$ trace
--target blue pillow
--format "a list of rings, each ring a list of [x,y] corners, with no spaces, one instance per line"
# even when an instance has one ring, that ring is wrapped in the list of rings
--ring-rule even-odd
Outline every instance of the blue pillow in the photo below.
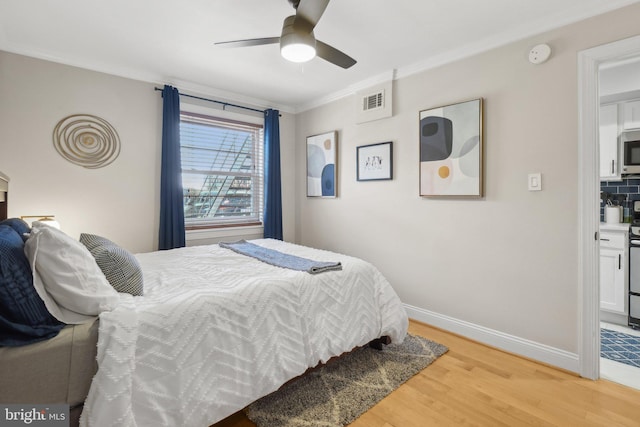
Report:
[[[24,241],[28,240],[25,234],[29,234],[31,230],[29,225],[23,219],[19,218],[10,218],[0,222],[0,225],[7,225],[15,230],[22,239]]]
[[[8,225],[0,223],[0,346],[19,346],[47,339],[55,336],[65,326],[48,312],[44,303],[35,290],[31,268],[24,252],[24,243],[18,232]]]

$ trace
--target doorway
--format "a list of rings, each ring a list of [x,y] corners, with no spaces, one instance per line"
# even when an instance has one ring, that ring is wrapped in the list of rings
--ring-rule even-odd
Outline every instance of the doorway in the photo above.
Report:
[[[601,378],[600,354],[600,309],[599,286],[599,229],[600,217],[599,213],[600,199],[598,127],[598,112],[600,103],[598,77],[600,66],[606,63],[627,59],[640,55],[640,35],[579,52],[578,57],[579,109],[579,142],[578,146],[579,164],[579,207],[578,220],[579,242],[579,281],[582,285],[580,289],[581,315],[579,332],[580,374],[584,377],[594,379]]]
[[[600,377],[635,388],[640,390],[640,332],[628,327],[629,299],[628,293],[636,287],[628,287],[630,283],[638,284],[637,268],[640,258],[634,244],[632,250],[625,235],[629,232],[629,223],[618,224],[615,220],[600,227],[600,332],[601,344]],[[624,216],[628,221],[632,219],[634,201],[640,200],[640,187],[637,175],[621,175],[620,167],[622,154],[620,148],[621,132],[635,131],[638,127],[635,117],[635,109],[640,103],[640,56],[620,60],[608,61],[599,65],[598,78],[600,109],[599,122],[600,186],[601,194],[610,202],[614,199],[615,206],[600,209],[600,215],[603,222],[605,209],[615,214],[623,207]],[[638,229],[634,227],[634,241]],[[633,310],[638,308],[634,299]],[[629,271],[635,272],[629,276]]]

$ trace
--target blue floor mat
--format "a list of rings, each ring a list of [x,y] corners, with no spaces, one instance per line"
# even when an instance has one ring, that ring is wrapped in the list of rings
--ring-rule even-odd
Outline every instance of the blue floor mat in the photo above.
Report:
[[[615,331],[605,329],[601,329],[601,347],[600,356],[617,362],[640,368],[640,337],[635,336]]]

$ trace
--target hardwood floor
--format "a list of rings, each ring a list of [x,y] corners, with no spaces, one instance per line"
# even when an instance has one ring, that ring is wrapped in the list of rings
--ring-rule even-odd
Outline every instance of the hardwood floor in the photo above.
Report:
[[[640,426],[640,391],[605,380],[593,381],[500,351],[412,320],[409,329],[410,333],[426,337],[450,347],[448,352],[388,396],[349,426],[354,427],[488,426],[492,427],[503,426],[582,426]],[[211,427],[256,427],[240,411]]]

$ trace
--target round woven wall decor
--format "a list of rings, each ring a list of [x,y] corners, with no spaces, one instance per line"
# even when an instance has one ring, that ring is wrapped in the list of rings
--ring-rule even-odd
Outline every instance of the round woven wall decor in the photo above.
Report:
[[[53,140],[54,146],[60,155],[69,161],[77,165],[92,169],[101,168],[113,162],[118,156],[120,152],[120,141],[116,130],[105,120],[96,116],[83,114],[67,116],[57,124],[53,132]]]

